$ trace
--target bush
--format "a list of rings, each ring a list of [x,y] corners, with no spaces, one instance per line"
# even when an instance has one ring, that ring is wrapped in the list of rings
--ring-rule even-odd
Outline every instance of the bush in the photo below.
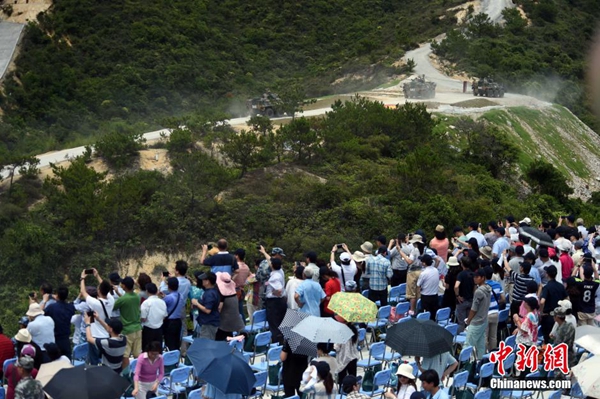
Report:
[[[139,152],[143,148],[143,144],[146,141],[141,133],[133,133],[128,131],[118,130],[106,134],[96,142],[94,148],[97,154],[103,158],[110,166],[119,169],[132,165]]]

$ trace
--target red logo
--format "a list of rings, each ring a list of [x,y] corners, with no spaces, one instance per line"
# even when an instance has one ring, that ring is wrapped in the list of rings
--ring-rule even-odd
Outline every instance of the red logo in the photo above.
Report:
[[[568,374],[569,370],[568,365],[568,346],[564,343],[554,346],[548,344],[543,356],[544,368],[547,372],[553,370],[558,369],[564,374]],[[527,348],[524,344],[519,344],[516,354],[516,370],[519,371],[531,370],[532,372],[538,370],[539,353],[539,349],[535,346]],[[500,342],[498,351],[490,353],[490,361],[497,364],[498,372],[501,376],[505,375],[507,371],[504,367],[504,361],[513,353],[513,348],[505,344],[505,342]]]

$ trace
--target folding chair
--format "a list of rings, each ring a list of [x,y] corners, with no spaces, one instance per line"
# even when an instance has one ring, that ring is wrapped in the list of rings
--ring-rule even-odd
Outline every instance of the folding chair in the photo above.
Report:
[[[477,384],[467,383],[468,388],[474,391],[479,391],[482,385],[483,379],[488,378],[493,376],[495,367],[495,364],[490,362],[491,363],[486,363],[482,365],[479,371],[478,375],[476,375]]]
[[[399,303],[400,301],[401,291],[402,289],[400,285],[392,287],[391,287],[389,292],[388,295],[388,303],[395,305]]]
[[[163,362],[165,371],[165,375],[169,373],[173,370],[179,367],[180,360],[181,356],[179,350],[175,350],[166,352],[162,355],[163,357]]]
[[[562,393],[562,392],[563,391],[560,390],[552,392],[548,398],[549,399],[561,399]]]
[[[282,371],[282,369],[281,364],[278,371],[277,381],[277,385],[270,385],[268,379],[265,385],[265,393],[267,392],[271,392],[271,397],[276,396],[279,392],[283,390]]]
[[[240,352],[243,352],[244,347],[245,339],[241,339],[243,340],[233,340],[229,341],[229,346]]]
[[[172,370],[166,380],[168,380],[168,385],[164,384],[165,380],[159,384],[158,393],[162,395],[172,395],[175,397],[179,397],[180,394],[186,394],[186,389],[191,386],[190,378],[192,374],[193,367],[189,366],[184,366]],[[164,355],[163,358],[164,361]]]
[[[391,313],[391,305],[387,305],[379,308],[376,318],[376,322],[369,322],[366,328],[371,330],[371,342],[375,342],[375,335],[376,331],[382,332],[382,328],[388,324]]]
[[[430,318],[430,312],[427,311],[427,312],[418,313],[416,317],[419,320],[429,320]]]
[[[401,302],[397,304],[395,308],[395,312],[397,316],[402,315],[404,319],[407,315],[410,309],[410,303],[408,302]]]
[[[448,307],[446,307],[441,309],[437,310],[436,315],[436,321],[439,325],[444,327],[445,326],[449,324],[450,320],[451,309]]]
[[[202,399],[202,388],[200,388],[189,392],[187,399]]]
[[[499,324],[504,322],[506,327],[502,330],[500,332],[500,336],[501,340],[503,340],[507,337],[511,335],[508,326],[508,321],[510,309],[506,308],[508,309],[501,310],[499,311],[498,318],[498,322]]]
[[[76,345],[73,349],[72,358],[72,364],[75,366],[85,365],[88,354],[89,349],[88,342],[83,344]]]
[[[534,391],[512,390],[500,390],[500,398],[532,398],[535,392]],[[539,378],[541,375],[539,371],[535,371],[526,375],[526,379]],[[539,390],[538,393],[542,393]]]
[[[368,347],[368,342],[366,339],[366,328],[360,328],[358,329],[357,348],[361,357],[361,359],[363,358],[362,351],[362,345],[364,342],[365,347],[369,348]]]
[[[255,337],[253,345],[252,352],[243,352],[243,354],[251,354],[251,363],[253,364],[256,357],[262,355],[266,355],[268,349],[271,342],[272,335],[270,331],[266,331],[258,334]]]
[[[388,370],[383,370],[376,373],[373,380],[373,387],[371,391],[365,391],[361,388],[359,392],[360,394],[367,395],[371,398],[378,396],[383,395],[386,390],[388,386],[391,375],[391,369],[386,369]]]
[[[369,355],[367,359],[362,359],[357,362],[357,367],[366,368],[382,365],[382,361],[376,359],[376,357],[380,357],[384,355],[385,351],[385,343],[383,342],[372,343],[369,349]]]
[[[475,399],[490,399],[492,394],[492,390],[490,389],[484,389],[486,390],[481,390],[475,393],[474,398]]]
[[[460,370],[463,364],[469,361],[470,360],[473,353],[473,347],[469,346],[464,346],[466,347],[463,347],[459,355],[458,360],[458,370]]]
[[[266,355],[262,362],[257,364],[251,364],[251,368],[256,371],[268,371],[269,366],[279,364],[281,360],[280,359],[280,355],[282,351],[283,346],[278,346],[269,348]]]
[[[266,315],[266,310],[263,309],[253,312],[252,323],[244,327],[244,331],[248,333],[262,331],[267,328]]]
[[[264,396],[266,384],[267,384],[268,376],[268,371],[265,371],[256,373],[255,374],[256,381],[253,386],[256,390],[254,394],[246,396],[246,399],[257,398],[261,398]]]
[[[465,371],[467,370],[457,373],[455,373],[453,377],[453,381],[451,386],[444,389],[450,397],[455,396],[457,391],[466,389],[469,375],[469,371]]]

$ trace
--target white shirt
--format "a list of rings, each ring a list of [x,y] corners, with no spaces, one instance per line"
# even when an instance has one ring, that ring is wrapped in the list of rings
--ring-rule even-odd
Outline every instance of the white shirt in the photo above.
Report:
[[[439,278],[439,274],[437,269],[433,266],[427,266],[419,276],[417,284],[421,289],[421,295],[438,295]]]
[[[112,313],[114,305],[114,299],[110,293],[106,299],[94,298],[88,295],[86,299],[86,302],[89,306],[91,310],[97,313],[99,318],[103,321],[107,320],[104,310],[105,307],[106,313],[110,316]],[[108,338],[109,334],[100,323],[94,322],[96,323],[91,323],[91,329],[92,337],[97,338]],[[100,301],[104,304],[104,308],[103,307]]]
[[[167,308],[165,302],[159,298],[155,295],[150,295],[141,305],[141,319],[146,319],[146,321],[142,322],[143,326],[153,329],[157,329],[162,327],[163,323],[163,319],[168,316]]]
[[[295,310],[299,309],[299,307],[295,300],[295,293],[296,289],[304,280],[299,279],[294,277],[293,277],[288,280],[287,286],[286,284],[287,300],[287,305],[289,309]]]
[[[124,289],[119,286],[115,286],[117,287],[113,287],[117,298],[123,296],[125,293]],[[113,318],[120,318],[120,310],[118,309],[113,309],[112,312],[109,312]]]
[[[283,270],[272,270],[266,288],[266,298],[277,298],[286,297],[285,284],[285,278]],[[279,295],[275,295],[272,291],[281,291],[283,292]]]
[[[48,343],[55,343],[54,330],[55,324],[53,319],[51,317],[43,315],[39,315],[33,320],[28,323],[27,329],[30,333],[34,342],[44,351],[44,345]]]
[[[350,281],[354,281],[354,279],[357,269],[355,262],[352,259],[349,265],[338,265],[335,261],[331,263],[331,267],[333,271],[334,271],[338,274],[341,285],[341,291],[345,292],[345,282]]]
[[[467,240],[471,238],[476,238],[479,246],[481,248],[488,245],[484,235],[475,230],[471,230],[467,235],[466,234]]]

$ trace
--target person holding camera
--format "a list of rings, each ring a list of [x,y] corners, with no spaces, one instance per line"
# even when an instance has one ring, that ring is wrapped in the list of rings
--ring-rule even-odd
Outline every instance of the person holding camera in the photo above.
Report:
[[[97,312],[90,311],[84,314],[84,318],[86,325],[86,338],[89,344],[95,347],[101,357],[101,361],[102,365],[108,367],[119,374],[122,372],[123,358],[126,350],[127,340],[125,336],[121,335],[123,328],[123,324],[119,319],[113,318],[102,319]],[[94,338],[92,332],[92,326],[101,325],[104,330],[108,332],[109,336],[102,338]]]
[[[341,290],[345,292],[345,283],[348,281],[353,281],[355,277],[357,270],[356,263],[352,260],[351,253],[349,249],[346,244],[337,244],[332,247],[330,259],[331,270],[337,273],[341,283]],[[341,264],[342,265],[338,265],[335,261],[335,255],[338,250],[344,250],[339,256]]]
[[[111,284],[107,281],[102,280],[95,269],[86,269],[82,271],[80,281],[80,293],[82,298],[90,308],[91,312],[95,312],[99,316],[94,320],[98,320],[98,322],[91,323],[90,331],[91,337],[98,339],[107,338],[110,336],[103,323],[110,318],[114,305],[114,299],[110,293],[112,288]],[[88,358],[88,363],[92,365],[98,365],[101,361],[99,349],[96,345],[88,341],[89,345]],[[97,299],[88,294],[85,282],[87,276],[94,275],[99,283],[97,290]],[[87,324],[90,324],[86,322],[86,338],[88,331]]]
[[[203,244],[202,248],[201,263],[206,266],[211,266],[211,273],[224,272],[228,273],[234,277],[239,267],[236,258],[228,252],[228,243],[223,237],[217,241],[218,253],[207,258],[208,246]]]

